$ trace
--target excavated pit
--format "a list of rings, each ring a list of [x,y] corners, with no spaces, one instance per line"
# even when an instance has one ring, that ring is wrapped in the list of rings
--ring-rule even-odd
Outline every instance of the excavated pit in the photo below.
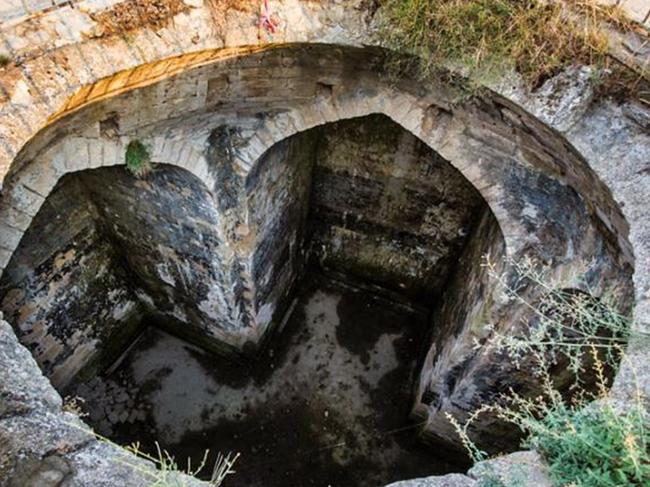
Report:
[[[81,397],[89,425],[120,444],[139,442],[145,451],[153,452],[157,441],[183,464],[188,456],[195,466],[205,450],[241,452],[238,472],[223,485],[363,487],[464,469],[460,442],[446,415],[462,420],[473,410],[511,388],[535,396],[540,386],[527,370],[518,370],[497,354],[476,349],[490,334],[488,326],[518,334],[531,313],[501,295],[495,277],[482,264],[487,254],[507,280],[514,277],[510,259],[531,257],[545,264],[555,285],[570,288],[572,274],[584,275],[584,290],[596,295],[616,287],[622,308],[630,305],[632,262],[623,219],[609,195],[567,142],[531,116],[500,99],[448,100],[453,90],[445,85],[428,94],[416,80],[401,82],[402,99],[377,76],[374,51],[295,46],[198,67],[78,111],[47,129],[20,157],[8,179],[1,211],[25,232],[12,240],[12,255],[0,279],[1,310],[52,384],[64,395]],[[479,446],[494,453],[515,448],[520,434],[488,414],[468,431]],[[142,138],[152,154],[144,175],[134,176],[122,164],[128,142]],[[415,97],[426,99],[424,109],[407,105]],[[31,204],[26,225],[18,209]],[[540,291],[530,286],[526,294],[534,301]],[[70,170],[84,157],[88,166]],[[269,82],[282,74],[283,84]]]
[[[416,437],[424,422],[412,415],[419,374],[431,337],[432,311],[465,247],[483,233],[478,227],[482,219],[495,226],[481,197],[452,166],[386,117],[370,116],[298,134],[270,150],[246,183],[245,205],[250,213],[257,243],[252,258],[252,279],[258,283],[259,314],[269,313],[270,327],[259,345],[247,341],[241,352],[206,339],[200,332],[213,311],[204,288],[207,281],[225,280],[214,254],[223,243],[214,228],[219,224],[211,197],[189,173],[161,164],[139,179],[120,167],[86,171],[63,178],[33,222],[3,280],[5,312],[18,324],[25,309],[38,302],[38,310],[19,326],[33,330],[23,336],[61,391],[68,397],[79,397],[88,422],[99,434],[125,445],[139,442],[143,450],[155,455],[156,442],[178,459],[190,458],[196,466],[207,448],[212,452],[241,452],[238,473],[228,485],[299,485],[374,486],[405,478],[460,471],[464,462],[427,445]],[[214,200],[223,213],[241,198],[224,186]],[[104,338],[106,344],[91,361],[83,363],[85,340]],[[37,335],[45,322],[61,342],[80,345],[66,350]],[[212,150],[220,151],[222,131],[214,132]],[[279,303],[275,311],[262,311],[269,298]],[[51,236],[44,246],[40,236]]]
[[[154,320],[124,356],[108,372],[70,391],[86,401],[84,407],[98,432],[126,445],[137,438],[149,452],[156,440],[176,458],[191,458],[198,463],[206,449],[213,452],[241,452],[236,475],[228,479],[227,486],[375,486],[406,478],[458,471],[463,464],[450,464],[438,449],[426,447],[417,441],[414,432],[419,425],[409,420],[417,362],[427,331],[427,311],[404,302],[381,297],[373,292],[316,275],[301,284],[294,309],[283,327],[254,362],[235,362],[221,359],[160,330]]]

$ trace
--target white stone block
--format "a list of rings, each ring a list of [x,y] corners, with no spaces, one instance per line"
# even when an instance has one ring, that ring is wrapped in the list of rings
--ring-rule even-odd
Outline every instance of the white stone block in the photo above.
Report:
[[[40,208],[45,199],[44,197],[34,192],[19,184],[15,186],[11,189],[11,199],[13,207],[31,216],[35,216]]]
[[[89,143],[85,140],[87,139],[77,138],[67,140],[63,149],[63,153],[65,160],[65,165],[67,172],[73,172],[89,168],[90,152]]]
[[[19,229],[23,232],[27,230],[32,220],[32,216],[25,213],[12,207],[6,207],[0,211],[0,221],[8,226]]]
[[[93,138],[89,139],[86,139],[87,141],[89,152],[89,157],[88,168],[91,169],[97,168],[102,166],[104,157],[103,153],[103,149],[104,141],[98,138]]]
[[[0,222],[0,247],[6,250],[13,251],[18,245],[24,234],[24,232],[15,228],[10,227],[5,224]]]
[[[102,146],[102,166],[105,167],[119,165],[123,165],[125,162],[125,147],[120,141],[116,140],[104,140]]]
[[[0,276],[2,272],[5,269],[9,262],[13,253],[14,252],[8,251],[10,250],[0,248]]]
[[[44,198],[48,196],[60,178],[65,173],[55,166],[47,159],[41,159],[31,164],[20,176],[20,183],[27,188],[40,195]]]

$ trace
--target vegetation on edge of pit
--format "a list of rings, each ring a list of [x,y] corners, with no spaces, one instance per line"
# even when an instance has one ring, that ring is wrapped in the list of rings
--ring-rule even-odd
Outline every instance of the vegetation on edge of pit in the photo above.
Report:
[[[650,104],[650,92],[646,92],[650,76],[647,67],[642,73],[611,57],[606,25],[621,31],[627,31],[637,28],[625,15],[620,7],[597,5],[594,0],[559,0],[555,1],[529,0],[382,0],[383,19],[380,32],[383,41],[396,51],[415,56],[421,74],[426,77],[443,67],[459,70],[481,84],[496,78],[510,70],[516,70],[531,87],[535,88],[567,66],[574,64],[592,65],[598,68],[600,73],[594,80],[602,94],[640,97]],[[394,60],[395,69],[404,70],[415,61]]]
[[[125,164],[127,169],[133,174],[137,176],[143,176],[149,172],[150,168],[150,154],[148,149],[140,140],[133,140],[127,145],[125,157]]]
[[[505,275],[493,274],[509,297],[532,311],[533,318],[524,329],[526,334],[514,336],[493,328],[491,337],[484,343],[477,343],[477,349],[500,352],[518,368],[523,365],[539,379],[542,389],[539,395],[530,397],[512,390],[505,392],[492,404],[485,405],[472,413],[462,426],[453,416],[447,415],[474,461],[484,460],[488,456],[471,441],[471,425],[485,412],[495,413],[497,417],[518,427],[524,434],[523,447],[536,449],[548,464],[551,477],[556,485],[591,487],[617,487],[650,485],[650,414],[646,408],[646,401],[638,387],[634,401],[620,410],[610,393],[613,378],[621,360],[626,360],[625,349],[629,339],[647,344],[650,340],[648,334],[634,330],[630,319],[617,310],[615,292],[597,299],[587,292],[571,292],[553,287],[533,262],[512,262],[516,270],[519,283],[526,281],[542,288],[543,294],[540,301],[532,302],[527,299],[521,289],[513,287]],[[480,487],[513,487],[520,484],[516,478],[506,478],[495,470]],[[565,368],[573,374],[573,382],[568,389],[559,390],[554,374],[559,364],[568,364]],[[496,267],[488,262],[489,271],[494,274]]]

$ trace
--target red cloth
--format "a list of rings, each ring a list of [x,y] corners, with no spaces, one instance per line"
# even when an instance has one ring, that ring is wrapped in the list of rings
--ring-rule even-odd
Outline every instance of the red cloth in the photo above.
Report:
[[[259,27],[265,29],[270,35],[276,32],[278,25],[278,21],[272,18],[268,3],[268,0],[263,0],[261,7],[260,14]]]

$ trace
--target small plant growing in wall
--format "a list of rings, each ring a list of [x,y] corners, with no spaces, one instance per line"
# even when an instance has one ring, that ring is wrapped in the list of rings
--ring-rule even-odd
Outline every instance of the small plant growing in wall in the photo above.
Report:
[[[138,140],[133,140],[127,145],[125,157],[125,164],[127,169],[133,174],[138,177],[144,176],[151,170],[150,157],[149,151],[145,144]]]

